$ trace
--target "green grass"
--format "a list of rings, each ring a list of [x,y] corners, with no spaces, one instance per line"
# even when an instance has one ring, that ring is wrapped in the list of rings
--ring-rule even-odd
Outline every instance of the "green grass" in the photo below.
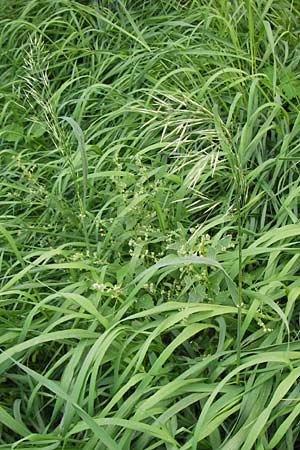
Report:
[[[1,104],[0,251],[0,384],[0,449],[79,450],[239,450],[291,450],[299,448],[300,352],[299,319],[300,280],[299,163],[300,88],[299,1],[119,0],[88,1],[54,0],[0,0],[0,100]]]

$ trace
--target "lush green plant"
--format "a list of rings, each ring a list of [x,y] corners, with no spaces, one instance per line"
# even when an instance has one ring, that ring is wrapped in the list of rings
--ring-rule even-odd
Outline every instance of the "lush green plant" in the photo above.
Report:
[[[121,0],[86,1],[53,0],[0,0],[1,96],[1,197],[0,212],[1,258],[0,448],[52,450],[57,449],[103,450],[296,449],[299,438],[300,343],[299,336],[299,166],[299,29],[300,9],[297,1]]]

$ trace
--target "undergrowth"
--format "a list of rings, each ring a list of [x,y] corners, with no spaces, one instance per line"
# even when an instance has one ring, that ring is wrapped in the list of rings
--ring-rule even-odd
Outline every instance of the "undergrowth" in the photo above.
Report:
[[[299,195],[300,191],[299,34],[300,7],[297,1],[121,0],[86,1],[56,0],[0,0],[1,101],[0,256],[1,285],[0,292],[0,449],[161,450],[189,450],[212,449],[232,450],[295,449],[299,448],[300,337],[299,332]]]

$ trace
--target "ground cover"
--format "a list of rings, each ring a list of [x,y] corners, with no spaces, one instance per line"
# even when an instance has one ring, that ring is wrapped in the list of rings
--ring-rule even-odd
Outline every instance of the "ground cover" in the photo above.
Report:
[[[239,449],[295,449],[299,447],[299,397],[300,357],[299,322],[299,191],[299,126],[300,58],[299,35],[300,6],[298,1],[151,0],[83,1],[57,0],[0,0],[0,100],[1,104],[0,251],[1,286],[0,291],[0,449],[160,450]]]

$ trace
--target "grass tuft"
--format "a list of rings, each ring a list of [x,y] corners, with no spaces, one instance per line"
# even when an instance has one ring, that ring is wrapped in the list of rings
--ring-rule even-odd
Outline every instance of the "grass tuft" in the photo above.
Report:
[[[196,450],[205,449],[240,450],[263,449],[290,450],[299,448],[300,343],[299,328],[299,209],[300,177],[299,29],[300,9],[297,1],[156,0],[80,1],[0,0],[0,121],[0,237],[0,385],[0,449],[73,450]]]

